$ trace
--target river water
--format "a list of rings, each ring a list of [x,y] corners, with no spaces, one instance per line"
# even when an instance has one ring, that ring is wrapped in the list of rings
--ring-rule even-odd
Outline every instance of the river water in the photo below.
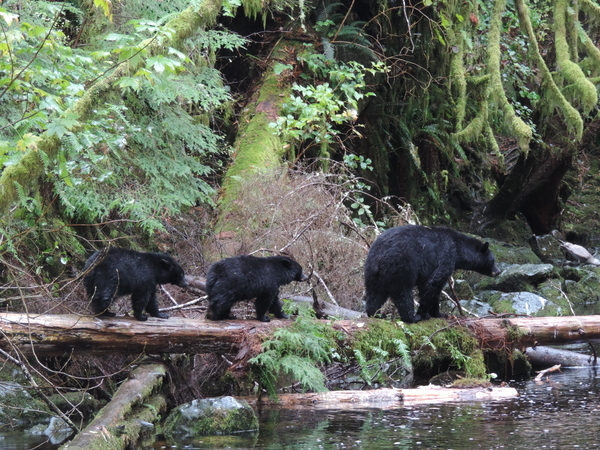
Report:
[[[381,409],[349,410],[281,409],[260,411],[260,430],[259,435],[205,438],[192,442],[156,442],[139,450],[173,449],[178,450],[213,449],[320,450],[371,449],[452,449],[456,450],[483,449],[600,449],[600,375],[597,369],[566,369],[561,373],[552,373],[548,380],[511,383],[519,392],[518,398],[499,402],[442,404]],[[34,442],[13,442],[0,436],[0,450],[28,450],[33,448]],[[46,446],[44,450],[55,448]]]

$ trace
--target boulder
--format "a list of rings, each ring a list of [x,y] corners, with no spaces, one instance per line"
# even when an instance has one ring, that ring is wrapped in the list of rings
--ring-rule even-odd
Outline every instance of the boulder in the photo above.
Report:
[[[175,441],[182,438],[191,439],[202,436],[225,435],[243,432],[258,433],[258,419],[254,411],[246,401],[236,399],[230,396],[206,399],[197,399],[174,408],[165,421],[163,431],[168,440]]]

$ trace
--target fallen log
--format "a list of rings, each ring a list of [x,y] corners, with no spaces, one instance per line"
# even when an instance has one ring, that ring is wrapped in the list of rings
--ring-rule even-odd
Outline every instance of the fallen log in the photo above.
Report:
[[[168,319],[151,318],[144,323],[129,317],[99,318],[91,316],[67,315],[0,313],[0,348],[8,352],[16,348],[26,355],[55,356],[73,352],[83,352],[87,355],[118,354],[203,353],[237,354],[240,359],[264,337],[269,337],[276,329],[290,325],[291,320],[275,320],[265,323],[252,320],[212,321],[172,317]],[[449,326],[461,325],[469,328],[479,340],[482,348],[495,349],[527,348],[543,345],[555,345],[600,339],[600,315],[589,316],[495,319],[472,319],[449,322]],[[362,319],[330,321],[333,327],[350,335],[369,326],[370,322],[378,319]]]
[[[517,389],[508,387],[448,388],[437,386],[427,386],[413,389],[394,389],[388,388],[372,390],[358,391],[354,390],[299,394],[279,394],[275,400],[268,397],[259,399],[253,398],[243,398],[257,408],[279,406],[287,408],[302,407],[309,407],[317,409],[342,409],[387,408],[425,404],[452,402],[490,401],[514,398],[518,396]]]
[[[582,342],[600,338],[600,315],[591,315],[589,316],[532,317],[500,318],[490,318],[459,320],[459,323],[469,328],[481,342],[482,348],[499,349],[514,347],[522,348]]]
[[[8,352],[15,347],[26,355],[57,356],[74,352],[81,352],[87,355],[122,354],[199,353],[209,353],[234,354],[244,347],[244,343],[261,333],[269,333],[271,329],[277,326],[274,322],[266,325],[256,321],[221,321],[217,322],[179,318],[160,319],[151,318],[143,322],[130,317],[101,318],[71,314],[65,315],[32,315],[13,313],[0,313],[0,347]]]
[[[584,367],[597,366],[599,363],[594,355],[588,355],[572,351],[547,347],[538,347],[534,348],[526,348],[525,355],[532,365],[538,367],[542,366],[545,367],[560,365],[563,367]]]
[[[166,410],[166,399],[158,393],[166,373],[166,367],[159,363],[138,365],[132,372],[128,380],[121,385],[109,403],[103,408],[98,413],[86,428],[79,433],[69,442],[61,446],[59,450],[84,450],[105,448],[115,450],[129,448],[134,448],[145,427],[152,428],[154,423],[160,418],[160,414]]]

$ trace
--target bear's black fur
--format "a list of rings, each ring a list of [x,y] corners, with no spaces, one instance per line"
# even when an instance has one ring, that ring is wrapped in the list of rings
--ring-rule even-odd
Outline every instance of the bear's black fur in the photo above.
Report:
[[[390,229],[381,234],[371,246],[365,264],[366,311],[369,317],[375,315],[381,308],[388,298],[392,300],[404,322],[413,323],[433,317],[441,317],[439,306],[439,296],[444,286],[454,271],[458,269],[471,270],[490,276],[496,276],[500,273],[488,244],[448,228],[408,225]],[[420,303],[417,313],[414,312],[413,291],[414,286],[418,287]]]
[[[255,305],[257,320],[264,322],[269,322],[268,312],[272,313],[278,318],[289,318],[282,310],[282,304],[279,298],[279,287],[294,281],[305,281],[308,277],[304,274],[301,265],[287,256],[258,257],[243,255],[224,259],[211,265],[207,274],[206,285],[206,291],[208,295],[209,305],[206,317],[211,320],[236,319],[231,314],[231,307],[237,302],[256,298]]]
[[[108,310],[112,300],[117,297],[131,294],[131,298],[135,319],[142,321],[148,320],[144,310],[153,317],[168,318],[167,314],[159,312],[156,300],[156,285],[169,283],[184,287],[188,285],[182,267],[170,256],[165,254],[141,252],[115,247],[109,247],[94,253],[85,263],[84,270],[89,270],[83,282],[92,304],[92,308],[95,314],[102,316],[114,317],[115,313]]]

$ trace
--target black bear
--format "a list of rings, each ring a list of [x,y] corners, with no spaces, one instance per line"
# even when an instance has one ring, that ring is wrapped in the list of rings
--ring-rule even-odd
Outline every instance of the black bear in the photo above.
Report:
[[[188,285],[182,267],[170,256],[165,254],[141,252],[115,247],[109,247],[96,252],[86,260],[84,271],[89,271],[85,277],[83,282],[91,302],[94,313],[101,316],[114,317],[115,313],[108,310],[112,300],[117,297],[131,294],[131,298],[135,319],[142,321],[148,320],[144,310],[153,317],[168,318],[168,314],[159,312],[156,300],[156,285],[169,283],[184,287]]]
[[[255,298],[256,317],[259,321],[269,322],[268,312],[274,313],[275,317],[284,319],[289,317],[282,311],[282,304],[279,298],[279,287],[294,281],[304,281],[309,278],[304,274],[301,265],[287,256],[256,257],[248,255],[244,255],[224,259],[211,265],[207,274],[206,285],[206,291],[208,295],[209,305],[206,317],[211,320],[236,319],[231,314],[231,309],[234,303]]]
[[[371,246],[365,264],[366,311],[368,316],[373,316],[379,311],[388,298],[392,300],[404,322],[413,323],[433,317],[441,317],[439,306],[439,296],[448,279],[456,269],[471,270],[490,276],[497,276],[500,272],[488,244],[449,228],[408,225],[389,229],[380,235]],[[413,289],[416,285],[419,293],[419,309],[414,314]]]

